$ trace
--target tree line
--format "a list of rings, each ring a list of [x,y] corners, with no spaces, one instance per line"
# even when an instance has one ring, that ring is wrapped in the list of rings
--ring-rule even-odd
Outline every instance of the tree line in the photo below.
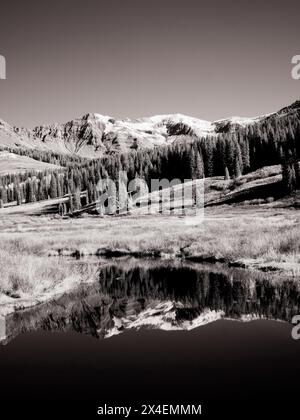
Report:
[[[149,150],[141,149],[137,146],[128,153],[119,154],[113,153],[97,159],[89,159],[74,155],[68,155],[45,151],[40,151],[29,149],[1,148],[5,150],[45,162],[54,164],[64,168],[52,171],[48,170],[41,172],[29,172],[22,174],[7,175],[0,177],[0,203],[15,202],[19,204],[54,198],[87,190],[90,203],[96,201],[102,191],[98,189],[99,181],[109,177],[116,181],[120,171],[126,171],[129,181],[137,177],[144,179],[150,188],[151,179],[195,179],[214,176],[224,176],[225,179],[238,178],[243,174],[250,172],[265,166],[278,164],[282,164],[283,182],[288,194],[300,187],[300,171],[298,162],[300,158],[300,121],[297,108],[294,113],[285,117],[274,115],[260,122],[244,127],[237,126],[235,130],[226,132],[225,128],[216,136],[198,137],[192,132],[186,133],[186,127],[177,129],[175,142],[168,146],[158,147]]]

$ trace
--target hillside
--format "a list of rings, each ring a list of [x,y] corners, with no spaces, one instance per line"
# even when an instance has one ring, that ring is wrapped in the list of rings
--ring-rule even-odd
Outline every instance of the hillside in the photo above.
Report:
[[[21,156],[13,153],[5,152],[0,152],[0,175],[19,174],[29,171],[57,170],[61,168],[59,166],[50,164],[30,158],[25,156]]]
[[[150,149],[154,147],[170,144],[183,139],[206,137],[210,136],[215,137],[219,134],[233,133],[237,131],[256,124],[263,124],[275,118],[278,120],[292,116],[300,117],[300,100],[293,104],[278,111],[267,115],[251,118],[233,117],[212,122],[179,114],[167,115],[162,115],[132,120],[128,119],[122,120],[117,120],[112,117],[93,113],[86,114],[81,118],[75,119],[63,124],[40,125],[31,130],[22,128],[13,127],[0,119],[0,146],[32,149],[67,154],[74,154],[85,157],[93,158],[116,152],[127,152],[133,149]]]
[[[128,213],[121,213],[124,215],[138,215],[161,214],[165,215],[172,214],[176,216],[193,214],[192,203],[191,199],[192,195],[191,189],[194,183],[204,195],[200,199],[199,203],[205,207],[214,207],[221,206],[225,204],[235,204],[246,206],[266,205],[269,207],[285,207],[300,208],[299,194],[282,200],[283,194],[281,185],[282,177],[280,165],[268,166],[242,176],[237,180],[226,180],[222,177],[213,177],[195,181],[177,185],[171,189],[167,188],[161,192],[157,191],[144,195],[137,196],[136,200],[132,203],[132,207]],[[64,196],[59,198],[24,204],[22,206],[6,205],[1,211],[1,215],[50,215],[57,214],[59,203],[69,203],[69,196]],[[77,217],[87,213],[98,215],[96,202],[86,205],[81,209],[74,212],[73,216]],[[186,207],[184,212],[181,211],[183,195],[185,197],[184,202]],[[183,184],[185,189],[183,194]],[[151,213],[149,206],[151,203]]]

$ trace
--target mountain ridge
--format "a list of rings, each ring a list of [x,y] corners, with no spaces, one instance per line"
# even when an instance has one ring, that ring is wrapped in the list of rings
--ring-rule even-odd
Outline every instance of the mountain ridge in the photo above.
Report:
[[[89,158],[96,158],[107,154],[127,152],[133,149],[144,149],[171,144],[183,136],[195,137],[214,137],[222,133],[234,132],[238,128],[243,128],[276,117],[280,118],[297,113],[300,118],[300,99],[276,112],[252,118],[248,118],[235,116],[214,121],[209,121],[181,114],[166,114],[134,119],[124,119],[118,120],[112,117],[96,113],[88,113],[83,116],[64,123],[49,124],[37,126],[32,129],[14,127],[0,119],[0,146],[35,149],[45,151],[77,155]]]

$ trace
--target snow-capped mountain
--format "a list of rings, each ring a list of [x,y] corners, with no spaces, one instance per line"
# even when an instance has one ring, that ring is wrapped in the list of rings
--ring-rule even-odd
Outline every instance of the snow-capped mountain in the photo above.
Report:
[[[300,115],[300,100],[293,104],[274,113],[253,118],[233,117],[212,122],[180,114],[160,115],[145,118],[117,120],[112,117],[99,114],[86,114],[81,118],[75,119],[63,124],[42,125],[30,130],[11,126],[0,119],[0,146],[32,148],[40,150],[47,150],[60,153],[75,154],[86,157],[97,157],[116,152],[125,152],[138,148],[143,149],[170,144],[176,141],[188,140],[192,136],[202,137],[215,136],[219,133],[225,133],[233,131],[240,127],[245,127],[275,116],[280,118],[296,112]]]
[[[174,115],[163,115],[133,120],[128,119],[122,120],[116,120],[111,117],[98,114],[88,114],[79,119],[73,120],[65,124],[59,124],[36,127],[30,133],[30,137],[40,139],[43,144],[51,148],[61,152],[74,153],[88,157],[100,156],[114,152],[126,152],[130,150],[139,148],[143,149],[157,146],[161,146],[172,143],[180,135],[190,135],[202,136],[215,135],[216,133],[213,126],[210,122],[178,114]]]
[[[149,328],[158,329],[166,331],[188,331],[224,318],[225,314],[222,310],[218,311],[207,308],[200,313],[195,314],[192,319],[178,319],[177,308],[183,308],[182,304],[169,301],[164,302],[153,302],[145,309],[139,313],[130,314],[128,317],[120,318],[113,317],[113,327],[112,327],[106,331],[104,337],[109,338],[122,332],[129,329],[137,330],[143,328]]]

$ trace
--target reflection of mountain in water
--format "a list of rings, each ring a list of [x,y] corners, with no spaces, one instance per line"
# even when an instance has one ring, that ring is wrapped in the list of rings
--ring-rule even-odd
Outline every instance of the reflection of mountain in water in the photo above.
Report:
[[[40,329],[58,331],[74,331],[90,334],[97,337],[109,337],[126,329],[148,327],[170,330],[184,329],[188,330],[221,318],[235,319],[245,321],[258,318],[274,319],[286,321],[290,321],[293,315],[299,313],[300,299],[299,287],[296,282],[288,281],[280,284],[274,283],[266,275],[235,269],[226,269],[217,266],[187,263],[175,263],[151,261],[125,260],[121,259],[99,265],[99,280],[92,285],[77,290],[56,300],[40,306],[15,313],[5,318],[5,332],[1,335],[8,341],[22,332]]]

